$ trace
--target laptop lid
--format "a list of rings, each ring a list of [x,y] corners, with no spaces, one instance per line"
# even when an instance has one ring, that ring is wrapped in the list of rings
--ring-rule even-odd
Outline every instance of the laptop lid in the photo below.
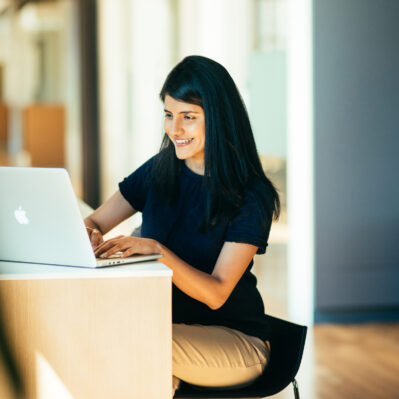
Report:
[[[0,202],[0,260],[87,267],[106,266],[106,261],[98,266],[92,249],[68,174],[65,169],[50,168],[0,167],[0,185],[1,189]],[[115,264],[119,263],[114,260],[108,264]],[[156,254],[153,259],[160,258]],[[138,256],[136,261],[142,257]]]

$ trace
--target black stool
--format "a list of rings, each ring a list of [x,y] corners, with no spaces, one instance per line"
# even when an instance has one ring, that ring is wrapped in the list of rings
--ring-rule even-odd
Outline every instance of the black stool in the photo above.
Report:
[[[271,316],[267,315],[271,328],[271,338],[270,336],[271,349],[270,360],[263,374],[252,384],[246,387],[237,389],[206,389],[198,387],[182,382],[179,390],[175,392],[175,397],[186,398],[262,398],[273,395],[281,391],[291,383],[293,384],[295,399],[299,399],[299,392],[298,385],[295,379],[297,373],[301,362],[306,338],[307,327],[296,324]]]

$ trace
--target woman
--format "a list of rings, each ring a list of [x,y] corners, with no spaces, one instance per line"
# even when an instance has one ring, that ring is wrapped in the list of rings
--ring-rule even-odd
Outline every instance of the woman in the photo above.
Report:
[[[250,272],[255,254],[265,253],[272,219],[279,219],[280,204],[277,192],[262,170],[245,106],[233,81],[226,69],[215,61],[199,56],[189,56],[179,63],[168,75],[160,94],[165,110],[164,125],[165,135],[159,152],[119,184],[119,190],[105,203],[85,220],[96,256],[104,258],[121,251],[123,257],[138,253],[143,254],[158,253],[164,256],[159,260],[173,270],[173,392],[177,389],[181,380],[203,387],[241,387],[249,384],[261,375],[268,361],[270,350],[268,325],[265,320],[263,303],[256,286],[256,278]],[[123,236],[103,242],[102,235],[137,211],[142,212],[141,237]]]

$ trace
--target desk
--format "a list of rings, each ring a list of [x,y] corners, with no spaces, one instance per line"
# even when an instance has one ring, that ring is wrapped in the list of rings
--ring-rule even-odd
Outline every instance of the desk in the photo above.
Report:
[[[7,262],[0,262],[0,295],[3,317],[10,344],[15,353],[27,390],[27,399],[171,399],[171,355],[171,270],[158,262],[151,262],[98,269],[90,269]]]

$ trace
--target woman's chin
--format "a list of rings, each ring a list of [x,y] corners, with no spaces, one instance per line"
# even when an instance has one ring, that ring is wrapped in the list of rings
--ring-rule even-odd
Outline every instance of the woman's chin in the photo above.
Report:
[[[176,157],[180,160],[185,160],[189,158],[190,158],[189,155],[179,151],[175,151]]]

